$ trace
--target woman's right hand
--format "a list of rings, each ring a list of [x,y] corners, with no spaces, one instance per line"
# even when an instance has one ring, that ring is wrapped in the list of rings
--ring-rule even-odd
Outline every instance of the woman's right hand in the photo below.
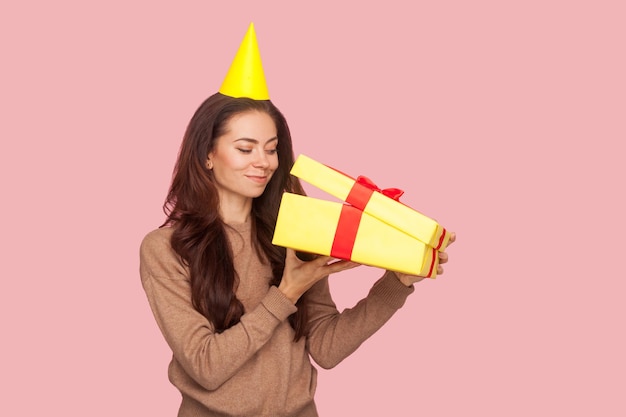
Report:
[[[278,288],[288,298],[295,304],[302,295],[317,282],[324,277],[337,272],[354,268],[362,264],[344,260],[340,260],[327,256],[320,256],[310,261],[302,261],[296,255],[296,251],[287,247],[283,276]]]
[[[446,247],[443,251],[438,251],[439,260],[439,264],[437,267],[437,275],[443,275],[444,271],[442,264],[448,262],[448,255],[445,251],[456,239],[456,234],[452,231],[450,238]],[[424,276],[406,274],[398,272],[394,272],[398,279],[406,286],[410,286],[424,279]]]

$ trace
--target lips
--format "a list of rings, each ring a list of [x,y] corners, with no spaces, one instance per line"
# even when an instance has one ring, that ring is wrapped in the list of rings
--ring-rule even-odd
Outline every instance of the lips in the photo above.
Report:
[[[246,175],[246,177],[250,179],[252,181],[258,183],[263,183],[267,182],[268,176],[266,175]]]

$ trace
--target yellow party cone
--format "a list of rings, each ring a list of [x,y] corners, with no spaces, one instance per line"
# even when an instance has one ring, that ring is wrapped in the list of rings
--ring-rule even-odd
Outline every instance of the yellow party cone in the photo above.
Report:
[[[253,23],[251,23],[236,55],[219,91],[221,94],[236,98],[245,97],[251,98],[257,100],[269,100],[269,96]]]

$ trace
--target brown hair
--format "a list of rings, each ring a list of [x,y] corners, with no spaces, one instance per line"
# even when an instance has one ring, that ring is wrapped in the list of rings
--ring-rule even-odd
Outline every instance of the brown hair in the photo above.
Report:
[[[269,261],[274,275],[270,285],[278,285],[282,278],[286,249],[271,244],[281,198],[284,191],[305,194],[298,179],[289,174],[294,161],[294,157],[290,132],[284,116],[269,100],[262,101],[245,98],[233,98],[217,93],[205,100],[192,117],[186,130],[175,167],[173,178],[164,207],[167,219],[163,225],[175,226],[171,241],[172,248],[189,267],[193,306],[211,322],[216,332],[220,333],[238,323],[243,313],[243,305],[235,296],[238,281],[233,264],[232,254],[225,232],[225,226],[218,212],[219,198],[211,172],[206,166],[207,155],[213,150],[217,138],[224,134],[227,122],[234,116],[243,112],[256,110],[268,114],[273,120],[277,128],[279,165],[262,195],[252,201],[252,222],[253,244],[260,258]],[[297,303],[298,311],[288,318],[295,331],[295,341],[304,335],[306,320],[306,296],[302,296]]]

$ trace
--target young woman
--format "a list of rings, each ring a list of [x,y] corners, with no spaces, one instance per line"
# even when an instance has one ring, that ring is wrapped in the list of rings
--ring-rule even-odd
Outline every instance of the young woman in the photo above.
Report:
[[[310,261],[301,261],[294,251],[274,246],[271,242],[282,192],[304,193],[299,181],[289,174],[294,158],[289,130],[284,117],[271,101],[231,97],[218,93],[206,100],[195,113],[185,133],[165,207],[168,216],[164,226],[146,235],[141,246],[141,279],[156,320],[173,353],[168,377],[183,395],[178,416],[317,416],[314,398],[316,386],[316,370],[309,358],[323,368],[332,368],[353,352],[400,308],[420,277],[386,271],[369,292],[354,308],[339,313],[329,293],[328,275],[355,267],[355,263],[322,256]],[[447,255],[442,251],[439,262],[446,263]]]

